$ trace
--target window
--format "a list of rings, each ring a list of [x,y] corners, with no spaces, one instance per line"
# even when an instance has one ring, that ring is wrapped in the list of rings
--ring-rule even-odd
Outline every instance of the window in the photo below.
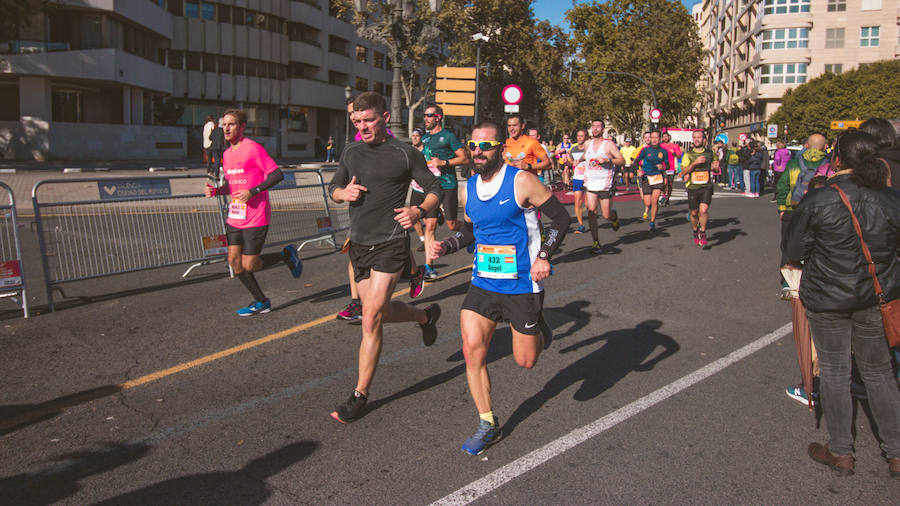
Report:
[[[53,90],[51,103],[52,111],[52,120],[62,122],[80,122],[82,118],[83,103],[81,91],[57,90]]]
[[[781,29],[767,30],[763,32],[763,40],[762,49],[783,49],[808,48],[808,28],[785,28]]]
[[[168,0],[168,12],[173,15],[179,17],[184,15],[184,5],[183,0]]]
[[[803,63],[791,63],[789,64],[767,64],[761,66],[760,79],[760,84],[798,84],[806,82],[807,64]]]
[[[173,50],[169,49],[168,52],[168,64],[169,68],[180,70],[184,69],[184,51]]]
[[[202,5],[200,13],[202,19],[212,21],[216,19],[216,4],[205,2]]]
[[[360,91],[369,91],[368,80],[368,79],[360,77],[356,77],[355,82],[355,88]]]
[[[329,35],[329,51],[333,53],[340,54],[345,56],[349,56],[347,49],[348,41],[339,37],[333,35]]]
[[[288,33],[289,40],[303,42],[318,47],[322,47],[318,40],[320,31],[318,29],[302,23],[295,23],[293,22],[288,25]]]
[[[223,55],[218,55],[216,58],[218,62],[218,68],[217,70],[219,74],[231,74],[231,57]]]
[[[246,76],[257,77],[257,60],[247,59],[245,60],[246,70]]]
[[[810,8],[810,0],[765,0],[764,7],[764,14],[768,15],[773,14],[783,14],[792,13],[809,12]]]
[[[375,51],[373,58],[373,66],[380,69],[385,69],[385,56],[382,52]]]
[[[844,46],[845,28],[827,28],[826,31],[826,35],[825,48],[843,48]]]
[[[361,63],[367,63],[368,58],[367,55],[367,48],[363,46],[357,45],[356,48],[356,60]]]
[[[309,126],[309,122],[308,118],[310,110],[308,107],[298,107],[292,106],[289,107],[288,128],[289,131],[302,132],[308,132]]]
[[[186,0],[184,3],[184,17],[191,18],[200,18],[200,7],[199,2],[190,0]]]
[[[880,27],[876,26],[870,27],[861,27],[860,36],[860,47],[875,47],[879,46],[879,35]]]
[[[839,74],[842,72],[842,64],[825,64],[824,69],[826,73],[830,73]]]
[[[341,86],[345,86],[348,84],[348,80],[349,76],[347,74],[331,70],[329,72],[329,78],[328,80],[329,84]]]
[[[225,5],[217,5],[218,15],[218,21],[222,23],[231,23],[232,19],[232,10],[231,6]]]
[[[80,44],[82,49],[102,48],[104,46],[102,29],[103,21],[103,17],[98,15],[83,15],[79,17],[80,39]]]
[[[373,84],[373,91],[379,94],[384,95],[384,83],[376,81],[374,81]]]
[[[202,68],[203,72],[216,73],[216,63],[217,59],[216,55],[212,54],[203,54],[202,58],[203,62]]]
[[[846,5],[846,0],[828,0],[827,7],[827,12],[841,12],[846,11],[847,6]]]
[[[196,52],[186,52],[186,70],[193,71],[201,71],[201,54]]]
[[[245,9],[240,7],[232,7],[232,13],[231,17],[233,25],[245,25]]]
[[[236,57],[232,59],[233,63],[233,68],[232,73],[235,75],[245,75],[245,70],[244,68],[245,58]]]
[[[319,71],[319,67],[299,62],[291,62],[289,66],[290,78],[305,79],[314,79],[317,72]]]

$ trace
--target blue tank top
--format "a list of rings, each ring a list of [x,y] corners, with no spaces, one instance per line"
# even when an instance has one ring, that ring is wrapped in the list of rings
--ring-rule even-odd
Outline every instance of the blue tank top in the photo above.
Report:
[[[520,169],[506,164],[495,177],[503,178],[499,188],[493,195],[478,196],[478,182],[481,175],[474,175],[468,179],[466,188],[467,192],[465,210],[474,225],[475,245],[475,256],[473,268],[472,284],[487,291],[508,294],[539,293],[543,290],[543,283],[534,283],[530,277],[531,267],[540,249],[540,231],[535,209],[519,207],[515,194],[515,179]]]

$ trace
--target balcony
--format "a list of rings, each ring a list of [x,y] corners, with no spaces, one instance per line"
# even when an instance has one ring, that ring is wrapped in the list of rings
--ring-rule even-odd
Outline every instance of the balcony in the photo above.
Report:
[[[172,16],[153,2],[147,1],[97,0],[59,0],[55,3],[80,9],[90,9],[111,12],[128,19],[134,23],[171,40],[173,36]]]
[[[11,55],[6,57],[7,65],[0,73],[42,76],[100,81],[117,82],[171,94],[173,85],[172,70],[145,59],[117,49],[86,49],[81,50]]]

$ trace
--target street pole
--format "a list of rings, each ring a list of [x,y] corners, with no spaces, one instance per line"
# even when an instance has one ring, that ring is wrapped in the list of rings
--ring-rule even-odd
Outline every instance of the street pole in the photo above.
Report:
[[[392,53],[392,63],[393,71],[391,101],[391,117],[389,123],[389,127],[393,131],[395,138],[402,139],[406,139],[401,116],[402,112],[401,101],[401,89],[402,85],[401,74],[401,58],[398,50],[396,48]],[[402,23],[402,18],[403,0],[392,0],[392,5],[390,17],[390,24],[392,31],[396,23]]]
[[[475,99],[474,116],[473,120],[474,124],[473,127],[478,124],[479,111],[480,75],[481,71],[480,60],[480,56],[482,41],[483,40],[479,39],[476,51],[476,82]]]
[[[346,104],[344,109],[345,115],[345,140],[344,145],[345,147],[349,144],[350,134],[349,136],[350,126],[350,114],[347,109]],[[349,85],[345,87],[345,97],[348,101],[352,94],[352,89]]]

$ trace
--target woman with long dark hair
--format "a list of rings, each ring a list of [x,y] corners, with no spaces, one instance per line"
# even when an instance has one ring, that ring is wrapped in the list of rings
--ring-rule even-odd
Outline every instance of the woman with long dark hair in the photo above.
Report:
[[[863,131],[848,131],[838,138],[832,164],[837,171],[823,188],[811,190],[795,210],[788,234],[782,263],[804,267],[798,295],[806,309],[820,365],[820,391],[819,395],[829,436],[829,444],[810,443],[808,452],[812,460],[829,466],[840,475],[852,475],[854,467],[852,425],[853,410],[850,392],[852,351],[864,381],[870,406],[888,459],[890,476],[900,478],[900,392],[892,370],[888,346],[873,282],[848,210],[835,187],[840,187],[848,197],[876,266],[876,274],[887,302],[900,297],[900,193],[886,186],[886,167],[876,158],[877,140]]]
[[[900,187],[900,138],[898,138],[898,133],[891,122],[883,118],[871,118],[860,124],[860,130],[864,131],[875,137],[878,144],[878,151],[877,156],[881,159],[888,165],[890,178],[890,185],[896,188]]]

